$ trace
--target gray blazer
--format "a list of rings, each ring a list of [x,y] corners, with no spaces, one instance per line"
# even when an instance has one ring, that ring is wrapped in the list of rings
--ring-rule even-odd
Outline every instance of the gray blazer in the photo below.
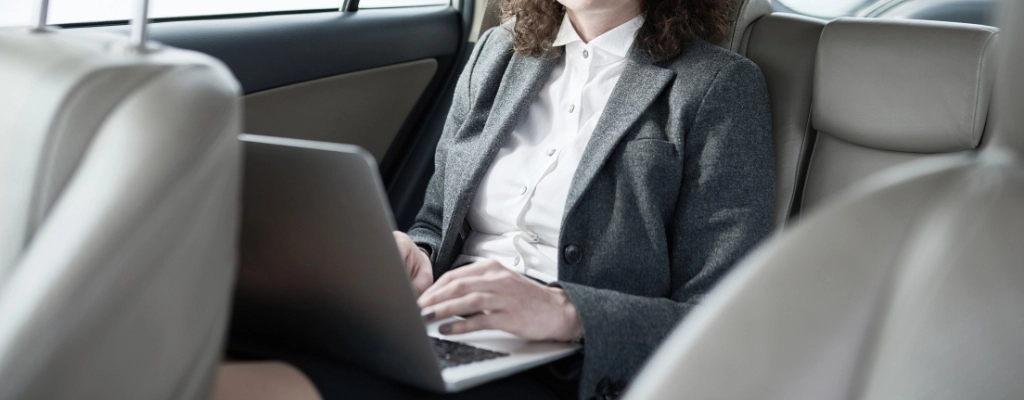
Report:
[[[598,123],[571,184],[560,233],[558,279],[577,310],[583,325],[585,345],[580,390],[581,398],[618,394],[672,329],[733,264],[771,231],[774,182],[774,169],[767,88],[757,66],[741,56],[700,40],[691,43],[683,54],[668,62],[655,62],[647,53],[634,49]],[[499,26],[482,35],[456,87],[454,101],[436,152],[436,169],[427,189],[425,203],[408,233],[416,243],[430,249],[436,277],[448,271],[463,247],[465,217],[479,183],[495,156],[540,91],[559,58],[513,55],[511,33]]]

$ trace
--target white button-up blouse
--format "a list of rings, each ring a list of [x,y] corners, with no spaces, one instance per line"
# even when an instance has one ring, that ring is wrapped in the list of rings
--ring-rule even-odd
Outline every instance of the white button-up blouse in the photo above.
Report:
[[[515,271],[545,282],[556,281],[558,274],[558,240],[566,201],[573,177],[596,125],[625,66],[636,32],[643,23],[643,17],[639,16],[586,43],[579,37],[568,18],[564,18],[553,46],[565,46],[561,64],[556,66],[526,116],[514,130],[486,173],[472,203],[467,218],[470,228],[458,265],[481,259],[492,259]]]

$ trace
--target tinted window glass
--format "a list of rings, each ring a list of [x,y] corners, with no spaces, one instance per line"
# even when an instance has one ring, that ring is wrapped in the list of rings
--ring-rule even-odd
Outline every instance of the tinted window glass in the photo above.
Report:
[[[154,18],[201,16],[303,10],[336,9],[340,7],[343,0],[150,0],[150,15]],[[132,0],[50,0],[49,24],[83,23],[125,20],[129,19]],[[29,24],[34,0],[0,0],[0,26],[17,26]],[[402,7],[424,5],[448,4],[450,0],[361,0],[360,8]]]

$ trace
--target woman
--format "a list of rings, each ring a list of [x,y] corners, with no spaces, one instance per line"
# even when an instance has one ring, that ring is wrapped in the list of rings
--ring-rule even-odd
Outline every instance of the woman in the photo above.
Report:
[[[532,340],[576,341],[584,344],[582,363],[560,363],[566,378],[546,387],[562,397],[568,385],[582,398],[620,393],[658,344],[734,263],[770,231],[774,182],[768,99],[762,76],[753,62],[713,45],[729,28],[727,0],[503,0],[503,25],[482,35],[456,87],[454,100],[436,155],[436,169],[417,220],[408,233],[395,233],[427,320],[460,315],[475,316],[442,326],[442,332],[455,334],[484,329],[501,329]],[[546,381],[551,373],[530,371],[529,381]]]

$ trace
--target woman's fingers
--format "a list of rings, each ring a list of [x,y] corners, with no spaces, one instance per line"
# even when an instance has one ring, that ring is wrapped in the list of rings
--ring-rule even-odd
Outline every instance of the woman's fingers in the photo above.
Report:
[[[504,309],[506,302],[503,296],[480,292],[474,292],[461,297],[441,302],[433,306],[427,312],[428,320],[438,320],[456,316],[462,316],[473,315],[488,312],[496,312]]]
[[[446,284],[453,280],[466,277],[483,275],[494,270],[504,268],[501,264],[496,261],[490,260],[482,260],[448,271],[438,279],[438,283]]]
[[[483,260],[461,267],[449,271],[443,274],[422,296],[425,296],[442,287],[446,286],[454,280],[467,277],[480,276],[496,271],[500,271],[507,270],[499,263],[492,260]]]
[[[429,265],[420,265],[417,269],[415,275],[411,277],[413,285],[416,291],[417,297],[429,289],[433,283],[432,270],[430,270]]]
[[[419,256],[417,247],[408,236],[407,234],[399,231],[394,231],[393,235],[400,253],[410,277],[414,278],[416,270],[419,260]]]
[[[470,276],[453,280],[445,284],[440,281],[429,290],[419,297],[417,303],[422,308],[430,307],[436,304],[453,299],[462,297],[474,292],[491,292],[500,289],[496,283],[494,278],[487,276]]]
[[[446,335],[452,335],[468,333],[488,329],[501,329],[502,321],[506,317],[506,313],[500,313],[480,314],[467,319],[456,321],[439,326],[439,333]]]
[[[393,236],[395,240],[403,259],[408,260],[411,249],[411,245],[414,245],[409,237],[403,232],[397,231],[393,231]]]
[[[528,340],[548,340],[569,341],[582,335],[582,326],[576,311],[568,297],[562,289],[545,286],[506,268],[495,262],[491,261],[465,267],[464,271],[453,271],[445,275],[448,279],[440,280],[419,299],[426,320],[442,320],[455,316],[469,316],[464,320],[445,322],[441,329],[443,334],[458,334],[487,329],[502,330]]]
[[[394,231],[393,235],[409,276],[412,284],[418,296],[427,290],[433,283],[433,271],[429,257],[422,251],[418,247],[407,234],[399,231]]]

